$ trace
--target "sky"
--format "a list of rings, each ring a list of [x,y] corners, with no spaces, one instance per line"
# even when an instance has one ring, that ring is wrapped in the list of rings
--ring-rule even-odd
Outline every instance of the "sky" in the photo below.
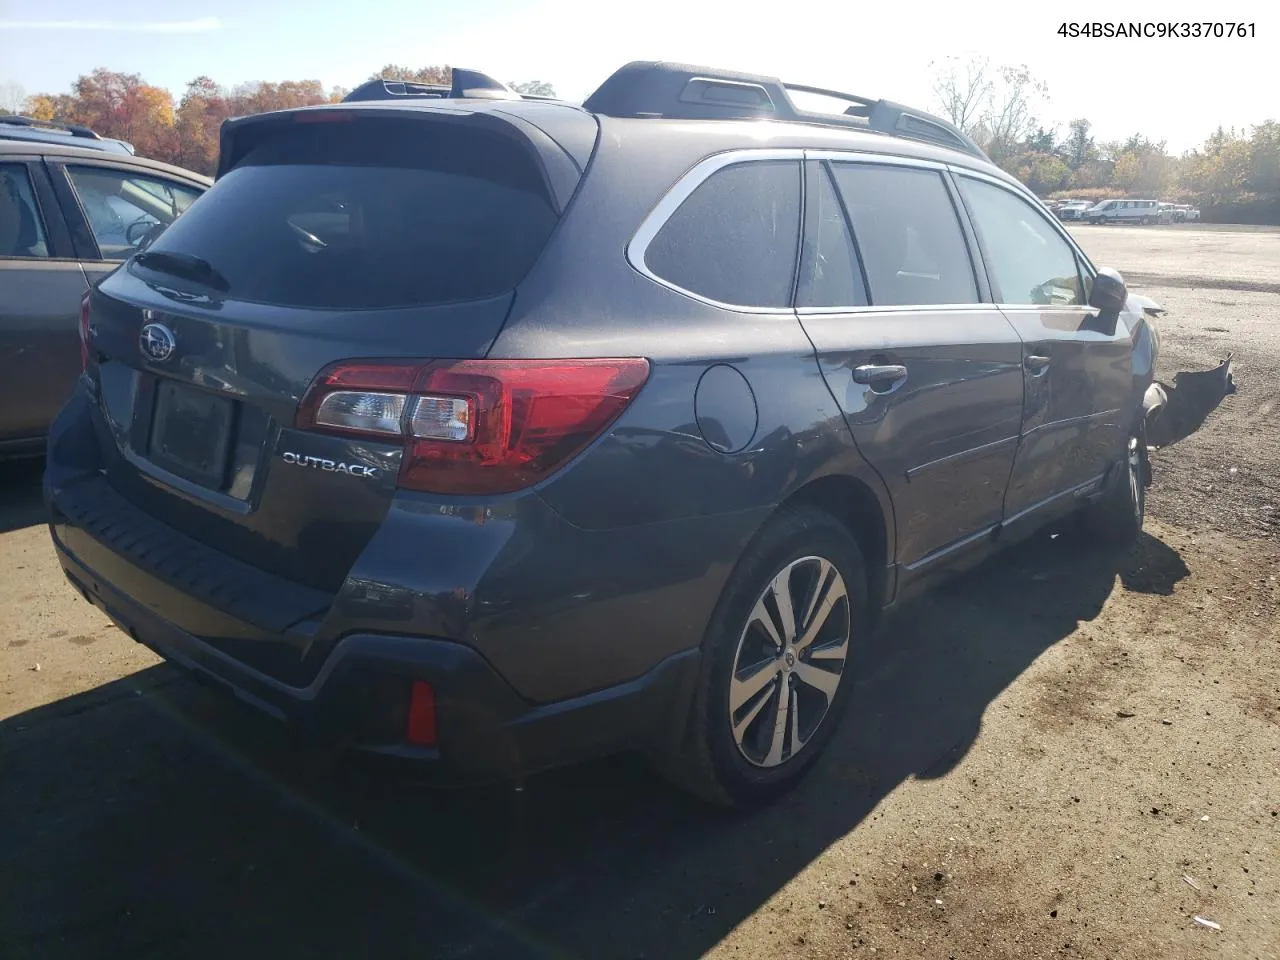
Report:
[[[993,65],[1024,64],[1049,87],[1049,99],[1035,113],[1064,134],[1069,119],[1088,117],[1099,140],[1122,139],[1138,131],[1178,153],[1196,147],[1219,125],[1242,129],[1280,116],[1280,5],[1271,0],[1233,0],[1222,6],[1183,0],[1119,0],[1110,4],[1051,4],[1029,0],[985,4],[824,1],[780,4],[648,0],[626,5],[578,0],[375,0],[221,0],[209,4],[180,0],[0,0],[0,90],[17,83],[28,93],[66,91],[77,76],[99,66],[135,74],[180,96],[188,80],[205,73],[226,87],[253,80],[319,79],[325,86],[355,86],[387,62],[415,66],[444,63],[478,69],[505,81],[544,80],[564,98],[582,100],[617,67],[631,60],[671,60],[743,70],[936,110],[930,71],[947,57],[987,57]],[[1202,21],[1207,15],[1256,24],[1256,37],[1240,39],[1070,39],[1057,35],[1064,16],[1079,21]]]

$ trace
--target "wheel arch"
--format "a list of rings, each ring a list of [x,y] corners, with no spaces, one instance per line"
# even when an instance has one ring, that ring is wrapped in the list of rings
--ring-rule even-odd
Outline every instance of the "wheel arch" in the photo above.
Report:
[[[726,605],[736,599],[731,588],[746,557],[775,523],[797,508],[825,513],[857,542],[867,574],[868,627],[890,594],[894,583],[889,559],[893,551],[892,503],[868,482],[850,473],[829,473],[808,480],[778,503],[745,545],[719,597],[702,644],[698,684],[689,694],[688,709],[673,711],[671,722],[649,751],[666,776],[714,803],[730,806],[745,802],[726,785],[725,775],[709,736],[712,705],[720,702],[711,689],[712,668],[725,649],[723,629],[716,629],[725,615]],[[772,789],[784,785],[786,781],[762,785],[758,796],[769,796]]]
[[[835,517],[859,545],[867,568],[869,599],[874,610],[889,602],[894,584],[891,576],[892,548],[892,534],[891,517],[872,488],[854,476],[838,474],[824,476],[811,480],[793,492],[780,504],[775,512],[802,505],[819,509]]]

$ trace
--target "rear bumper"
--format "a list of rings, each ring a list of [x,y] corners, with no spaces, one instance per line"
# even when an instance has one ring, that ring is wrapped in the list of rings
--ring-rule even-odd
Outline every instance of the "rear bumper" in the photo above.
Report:
[[[126,498],[103,467],[100,430],[90,399],[80,390],[54,422],[46,461],[44,491],[55,550],[67,575],[86,598],[106,611],[130,636],[278,718],[363,750],[429,761],[453,778],[509,776],[632,747],[667,748],[683,731],[702,635],[731,567],[763,517],[761,510],[608,529],[575,527],[533,493],[479,506],[460,506],[409,493],[398,495],[334,595],[218,549],[151,513],[144,493]],[[431,683],[437,709],[438,747],[410,747],[405,737],[408,693],[413,679]]]
[[[54,422],[45,467],[45,495],[56,539],[65,553],[144,611],[229,658],[235,664],[298,691],[310,688],[344,639],[357,635],[392,636],[451,642],[475,652],[525,703],[554,706],[637,681],[676,655],[697,648],[733,565],[769,508],[599,529],[570,524],[537,491],[468,505],[405,491],[396,495],[334,593],[306,585],[272,562],[277,553],[253,554],[245,537],[234,553],[202,537],[201,524],[154,509],[150,486],[108,462],[114,440],[83,389],[75,395]],[[319,521],[304,529],[308,551],[325,551],[329,526]],[[343,505],[332,497],[315,511],[319,520]],[[599,485],[589,483],[584,498],[597,497]]]
[[[101,578],[67,549],[54,533],[57,556],[71,584],[131,636],[170,661],[227,689],[241,700],[324,741],[372,753],[429,763],[447,779],[467,781],[517,777],[534,771],[628,748],[658,748],[679,738],[699,665],[697,649],[671,656],[634,681],[552,704],[532,704],[520,697],[478,653],[458,643],[434,639],[371,634],[349,634],[335,646],[318,675],[304,687],[291,686],[251,668],[152,613]],[[403,739],[409,686],[414,679],[429,682],[436,693],[437,747],[412,746]]]

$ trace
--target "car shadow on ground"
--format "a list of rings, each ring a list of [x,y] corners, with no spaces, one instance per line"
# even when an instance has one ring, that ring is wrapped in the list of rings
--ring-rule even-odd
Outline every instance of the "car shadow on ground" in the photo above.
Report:
[[[448,791],[350,766],[218,693],[159,666],[0,723],[0,843],[5,865],[0,886],[0,955],[7,957],[423,957],[691,958],[701,955],[864,818],[904,779],[945,776],[975,743],[988,705],[1043,652],[1095,616],[1115,588],[1166,594],[1189,572],[1177,552],[1149,535],[1121,556],[1100,553],[1069,533],[1039,536],[890,617],[882,626],[839,733],[803,785],[771,808],[734,816],[712,811],[665,786],[636,761],[623,757],[533,778],[524,788]]]
[[[41,482],[44,460],[32,458],[0,463],[0,534],[45,522],[45,512],[42,500]]]

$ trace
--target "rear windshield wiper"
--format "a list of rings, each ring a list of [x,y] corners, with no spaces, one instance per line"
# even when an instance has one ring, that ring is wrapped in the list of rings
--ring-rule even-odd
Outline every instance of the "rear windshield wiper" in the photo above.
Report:
[[[225,293],[229,288],[229,281],[205,259],[188,254],[150,250],[137,254],[134,258],[135,263],[149,269],[198,282]]]

